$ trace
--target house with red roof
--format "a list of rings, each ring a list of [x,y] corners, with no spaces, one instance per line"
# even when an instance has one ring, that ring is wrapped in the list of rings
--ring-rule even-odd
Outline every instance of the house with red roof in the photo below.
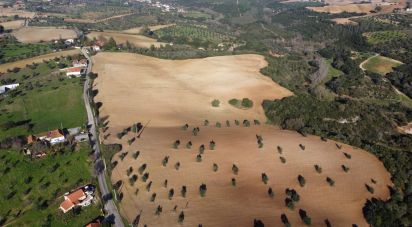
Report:
[[[38,139],[40,140],[44,140],[48,141],[52,145],[59,143],[65,142],[65,137],[62,131],[58,129],[57,129],[38,135]]]
[[[73,191],[64,195],[64,201],[61,203],[59,208],[64,212],[62,213],[66,213],[71,210],[77,206],[82,206],[82,207],[90,205],[94,197],[93,196],[94,190],[94,186],[88,185],[83,187],[76,189]]]

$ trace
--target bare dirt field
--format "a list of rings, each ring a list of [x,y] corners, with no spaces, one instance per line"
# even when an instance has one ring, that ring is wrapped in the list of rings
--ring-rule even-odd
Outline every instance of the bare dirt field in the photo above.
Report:
[[[12,17],[16,15],[17,15],[21,18],[34,18],[36,14],[34,12],[24,11],[26,10],[21,10],[14,8],[6,8],[0,7],[0,17]]]
[[[44,41],[50,41],[54,40],[63,39],[76,38],[77,36],[76,32],[74,30],[61,28],[43,27],[25,27],[21,29],[12,33],[18,40],[19,41],[25,43],[34,43]]]
[[[0,64],[0,72],[7,72],[7,69],[12,69],[16,67],[22,68],[29,64],[42,62],[44,60],[48,60],[52,59],[56,57],[66,56],[79,54],[81,52],[77,49],[72,49],[74,50],[70,50],[58,52],[42,55],[35,57],[21,60],[13,62],[2,64]]]
[[[4,26],[5,29],[18,29],[24,26],[24,20],[15,20],[13,21],[1,22],[0,25]]]
[[[358,23],[356,22],[351,20],[351,18],[336,18],[331,20],[333,21],[337,24],[351,24],[355,25]]]
[[[118,44],[125,44],[127,41],[132,44],[138,47],[147,48],[149,48],[152,44],[156,47],[160,47],[160,45],[166,45],[166,43],[158,42],[157,41],[157,40],[140,35],[124,34],[126,33],[117,32],[108,31],[104,32],[92,32],[86,35],[90,39],[96,38],[98,40],[103,38],[104,39],[108,40],[111,36]]]
[[[186,60],[163,60],[135,54],[119,53],[99,53],[94,58],[94,72],[99,73],[93,87],[99,91],[94,102],[102,102],[100,116],[106,119],[107,128],[103,130],[101,136],[105,143],[120,143],[124,146],[122,152],[129,152],[122,161],[117,153],[112,160],[118,162],[112,173],[112,182],[124,181],[120,191],[123,196],[121,203],[121,212],[131,223],[140,213],[140,224],[151,226],[227,226],[252,226],[253,219],[260,219],[268,226],[281,226],[281,213],[286,214],[292,226],[303,226],[298,211],[303,208],[312,219],[312,226],[322,226],[325,219],[329,219],[333,226],[367,225],[362,214],[362,208],[367,198],[374,196],[385,199],[389,196],[387,185],[391,185],[390,176],[379,160],[368,152],[345,145],[339,148],[333,141],[324,142],[315,136],[304,137],[294,132],[282,130],[274,126],[264,124],[265,118],[261,103],[263,99],[280,99],[294,94],[261,74],[259,70],[268,64],[261,55],[239,55]],[[115,134],[137,122],[147,124],[139,138],[130,145],[126,142],[136,136],[131,132],[120,139]],[[285,206],[285,188],[294,188],[301,198],[292,211]],[[229,99],[247,97],[254,101],[253,107],[245,110],[234,107],[227,103]],[[142,175],[138,170],[142,164],[148,164],[144,172],[150,175],[144,183]],[[201,162],[195,161],[202,143],[205,147]],[[200,196],[199,187],[203,182],[207,187],[205,198]],[[299,186],[297,175],[302,175],[306,181],[305,187]],[[214,98],[220,100],[220,107],[212,107],[211,102]],[[182,224],[178,224],[178,216],[183,210],[185,218]],[[259,149],[256,135],[262,136],[263,146]],[[129,179],[134,173],[138,178],[132,187]],[[375,188],[373,195],[366,190],[365,183]],[[250,127],[241,126],[245,118],[252,122]],[[335,181],[335,186],[330,186],[326,181],[327,176]],[[175,140],[182,142],[177,149],[171,148]],[[160,204],[163,213],[155,216],[155,210]],[[234,163],[240,169],[236,175],[231,169]],[[268,176],[267,185],[262,182],[262,172]],[[196,136],[192,134],[193,127],[199,127],[200,131]],[[182,186],[186,186],[188,192],[183,197],[181,193]],[[210,150],[209,143],[213,140],[216,145],[215,150]],[[315,172],[314,165],[322,167],[322,173]],[[269,186],[273,189],[274,197],[268,195]],[[126,174],[128,167],[133,167],[130,177]],[[180,127],[186,123],[190,126],[186,131]],[[168,161],[163,167],[162,160],[168,155]],[[219,166],[217,171],[212,170],[214,162]],[[349,172],[343,171],[341,165],[349,167]],[[132,156],[136,151],[141,151],[136,159]],[[254,118],[260,120],[259,126],[253,123]],[[202,126],[205,119],[211,123],[207,126]],[[221,122],[222,128],[216,127],[215,122]],[[189,140],[193,145],[189,148],[185,147]],[[231,182],[232,178],[236,178],[236,187]],[[155,200],[151,201],[152,193],[156,193]],[[235,120],[240,120],[240,125],[235,125]],[[282,164],[280,157],[284,158],[286,162]],[[344,152],[349,154],[350,158],[345,157]],[[171,188],[174,192],[169,199]],[[276,146],[282,147],[280,153]],[[377,183],[371,183],[372,177]],[[230,127],[225,124],[228,119]]]
[[[345,12],[356,13],[364,13],[369,14],[379,5],[372,3],[364,3],[360,4],[345,4],[343,5],[339,4],[335,4],[319,7],[307,7],[307,8],[316,12],[336,14]],[[388,13],[392,12],[395,8],[402,8],[403,6],[402,4],[398,3],[394,3],[392,4],[384,5],[380,5],[381,9],[382,10],[378,12],[380,13]]]
[[[127,13],[113,16],[105,18],[99,19],[92,19],[96,16],[93,16],[93,13],[89,13],[88,16],[90,18],[65,18],[64,20],[68,22],[81,23],[97,23],[104,22],[109,20],[123,17],[135,14],[134,12],[130,12],[132,13]]]

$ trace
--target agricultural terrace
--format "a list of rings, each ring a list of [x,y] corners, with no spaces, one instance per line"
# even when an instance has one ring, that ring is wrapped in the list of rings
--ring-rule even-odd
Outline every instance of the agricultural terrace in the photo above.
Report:
[[[405,40],[409,37],[408,36],[407,34],[400,31],[379,31],[375,32],[370,32],[362,34],[367,38],[368,43],[375,45],[378,44],[390,42],[395,40],[398,41]]]
[[[386,57],[378,55],[369,58],[361,64],[361,68],[365,70],[377,73],[383,75],[393,71],[393,68],[403,64],[402,62]]]
[[[156,47],[160,47],[160,45],[166,45],[166,43],[158,42],[154,39],[141,35],[137,35],[129,34],[118,32],[92,32],[88,34],[87,35],[88,38],[93,40],[94,39],[99,40],[106,41],[112,38],[116,41],[117,44],[125,44],[128,42],[133,45],[137,47],[148,48],[150,48],[152,45]]]
[[[3,187],[0,188],[0,222],[6,226],[83,226],[93,219],[101,214],[99,202],[84,208],[77,214],[72,213],[62,214],[58,208],[63,199],[63,194],[77,187],[88,183],[92,183],[93,179],[90,168],[91,164],[88,160],[88,153],[90,152],[86,145],[76,147],[75,151],[66,150],[35,160],[29,160],[27,156],[20,152],[15,150],[2,150],[0,153],[0,183]]]
[[[76,38],[77,36],[76,32],[74,30],[61,28],[43,27],[25,27],[13,32],[12,35],[16,37],[18,41],[25,43],[35,43],[45,41],[45,42],[54,40],[65,39]]]
[[[33,133],[39,133],[58,128],[82,127],[86,121],[86,116],[82,96],[82,87],[83,81],[79,78],[70,79],[65,76],[60,74],[59,69],[67,66],[70,61],[62,59],[57,63],[54,59],[47,63],[33,64],[16,72],[11,72],[6,74],[1,77],[1,84],[19,83],[20,85],[16,90],[8,91],[9,95],[0,100],[1,109],[0,116],[0,139],[13,136],[22,135],[27,135]]]
[[[112,181],[121,205],[121,212],[132,223],[140,213],[140,224],[151,226],[196,226],[200,224],[207,226],[251,226],[254,219],[259,219],[269,226],[280,226],[284,223],[302,227],[303,223],[319,226],[324,224],[326,219],[333,225],[349,226],[353,224],[367,226],[361,211],[366,199],[373,197],[386,199],[390,196],[387,185],[391,185],[390,176],[379,160],[370,153],[345,145],[311,136],[304,137],[295,132],[286,131],[267,124],[261,104],[264,99],[280,99],[293,94],[261,74],[259,70],[268,64],[262,55],[238,55],[186,60],[164,60],[135,54],[117,53],[99,53],[94,58],[94,72],[99,73],[94,85],[97,94],[94,100],[98,104],[102,128],[101,138],[106,144],[121,143],[123,149],[113,157],[110,164]],[[243,109],[230,105],[227,101],[234,99],[249,98],[254,104],[251,108]]]
[[[229,34],[225,33],[221,31],[214,31],[214,29],[205,26],[185,25],[175,25],[155,31],[155,37],[162,41],[169,42],[173,42],[178,44],[182,44],[189,43],[200,45],[204,43],[220,44],[219,43],[231,41],[234,38]]]

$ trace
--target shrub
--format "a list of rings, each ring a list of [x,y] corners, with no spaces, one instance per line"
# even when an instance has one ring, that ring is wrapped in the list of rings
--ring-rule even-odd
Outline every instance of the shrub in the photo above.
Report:
[[[143,182],[146,182],[149,177],[149,173],[145,173],[142,177],[143,178],[141,178]]]
[[[241,102],[242,107],[247,108],[251,108],[253,105],[253,101],[247,98],[243,98]]]
[[[343,152],[344,156],[348,159],[351,159],[351,155],[345,152]]]
[[[166,189],[167,188],[168,182],[168,180],[166,178],[163,183],[163,185]]]
[[[185,215],[184,217],[184,213],[182,210],[181,213],[179,215],[178,219],[178,223],[183,223],[184,219]]]
[[[151,188],[152,182],[151,180],[146,186],[146,190],[149,192]]]
[[[181,193],[182,197],[186,197],[187,189],[187,187],[186,186],[182,186]]]
[[[182,126],[182,130],[186,131],[189,127],[189,126],[190,125],[186,124]]]
[[[280,159],[280,160],[282,163],[286,163],[286,159],[285,158],[281,156]]]
[[[256,119],[254,121],[255,126],[256,125],[260,125],[260,121]]]
[[[134,176],[133,174],[131,178],[129,178],[129,182],[132,187],[137,180],[138,178],[138,176],[134,174]]]
[[[179,170],[180,166],[180,162],[176,162],[174,166],[176,170]]]
[[[322,168],[320,166],[316,164],[315,166],[314,164],[315,171],[318,173],[322,173]]]
[[[310,226],[311,224],[311,217],[310,219],[307,215],[307,212],[305,210],[301,209],[299,209],[299,214],[301,218],[305,225],[306,225]]]
[[[250,123],[246,118],[243,122],[243,126],[246,127],[250,127]]]
[[[342,147],[342,145],[335,143],[336,147],[339,149],[343,148]]]
[[[133,158],[136,160],[140,154],[140,151],[135,151],[137,152],[133,153]]]
[[[153,202],[154,202],[156,197],[156,193],[153,193],[151,196],[150,201]]]
[[[196,157],[196,161],[199,162],[203,161],[202,160],[202,158],[201,154],[198,154]]]
[[[303,144],[299,144],[299,147],[302,149],[300,150],[305,150],[305,146]]]
[[[199,190],[201,197],[204,197],[206,193],[207,189],[206,184],[202,183],[199,188]]]
[[[345,166],[346,165],[341,165],[342,168],[344,172],[348,172],[349,171],[349,167]]]
[[[324,222],[326,226],[327,227],[332,227],[332,226],[329,220],[327,219],[325,219]]]
[[[196,135],[200,132],[200,128],[199,127],[195,127],[196,128],[193,128],[192,133],[194,136],[198,136]]]
[[[292,210],[294,210],[294,208],[295,206],[293,201],[289,198],[285,198],[285,203],[286,207],[287,207]]]
[[[167,164],[169,159],[169,156],[165,156],[163,160],[162,161],[162,166],[166,167]]]
[[[237,120],[235,120],[235,125],[239,126],[240,124],[241,123]]]
[[[281,220],[285,227],[290,227],[291,226],[289,221],[286,215],[285,214],[281,214]]]
[[[283,150],[282,147],[278,146],[277,145],[277,150],[279,154],[282,154]]]
[[[233,174],[237,175],[239,170],[239,169],[234,163],[232,166],[232,170]]]
[[[374,194],[374,188],[373,187],[368,185],[369,184],[365,184],[365,186],[368,192],[371,192],[369,193]]]
[[[203,143],[202,145],[200,145],[199,149],[199,153],[202,154],[204,153],[205,147]]]
[[[180,140],[176,140],[173,144],[174,145],[172,145],[174,149],[178,149],[178,147],[180,144]]]
[[[162,207],[159,205],[156,209],[155,213],[158,217],[162,211]]]
[[[204,126],[208,126],[209,125],[209,121],[208,120],[204,120]]]
[[[221,123],[220,122],[216,122],[216,128],[221,128]]]
[[[140,175],[143,174],[143,173],[145,170],[147,166],[147,164],[145,163],[143,164],[139,167],[138,171]]]
[[[220,101],[216,99],[214,99],[211,103],[212,106],[215,107],[219,107],[220,103]]]
[[[191,149],[192,145],[192,142],[190,141],[188,141],[186,145],[187,150],[188,149]]]
[[[171,200],[174,194],[174,189],[173,188],[169,190],[168,195],[168,199]]]
[[[327,177],[326,180],[329,184],[330,186],[334,186],[335,182],[334,180],[329,177]]]
[[[218,171],[218,166],[215,162],[213,165],[213,171],[216,172]]]
[[[306,183],[305,178],[301,175],[299,175],[298,178],[299,185],[302,187],[304,187],[305,183]]]
[[[228,120],[226,120],[226,127],[230,127],[230,121]]]
[[[135,141],[135,137],[134,137],[129,140],[127,142],[129,146]]]
[[[262,182],[263,180],[264,184],[267,184],[268,180],[269,180],[267,175],[265,174],[267,173],[263,173],[261,174]]]
[[[139,187],[138,189],[137,187],[134,193],[136,195],[138,195],[139,191]]]
[[[212,140],[211,142],[210,140],[209,147],[210,150],[214,150],[215,149],[215,145],[216,145],[214,141]]]
[[[232,186],[236,186],[236,179],[234,178],[232,178],[231,181]]]
[[[274,193],[271,187],[270,186],[268,190],[268,194],[272,199],[274,197]]]
[[[119,157],[121,160],[122,162],[123,160],[126,156],[127,156],[128,152],[124,152],[120,154]]]
[[[131,176],[129,175],[133,172],[133,168],[131,165],[127,170],[127,176]]]
[[[227,102],[230,104],[234,106],[238,106],[239,104],[239,100],[234,98],[232,99],[231,99]]]

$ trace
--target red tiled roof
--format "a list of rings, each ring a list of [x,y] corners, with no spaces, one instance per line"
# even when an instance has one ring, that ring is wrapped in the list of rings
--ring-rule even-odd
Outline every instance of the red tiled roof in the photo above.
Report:
[[[90,223],[85,226],[87,227],[99,227],[102,225],[100,223],[94,222],[92,223]]]
[[[67,198],[68,201],[69,199],[72,203],[76,204],[79,203],[80,198],[81,198],[86,196],[83,190],[84,189],[79,189],[75,191],[66,196]]]
[[[77,67],[72,67],[74,68],[69,68],[65,70],[68,72],[81,72],[82,69]]]
[[[65,212],[73,208],[74,206],[74,204],[69,200],[65,200],[60,204],[60,208]]]
[[[56,129],[55,130],[48,132],[47,136],[50,138],[56,138],[64,136],[60,131],[61,130]]]
[[[31,144],[37,140],[37,137],[33,135],[29,135],[27,138],[27,144]]]

